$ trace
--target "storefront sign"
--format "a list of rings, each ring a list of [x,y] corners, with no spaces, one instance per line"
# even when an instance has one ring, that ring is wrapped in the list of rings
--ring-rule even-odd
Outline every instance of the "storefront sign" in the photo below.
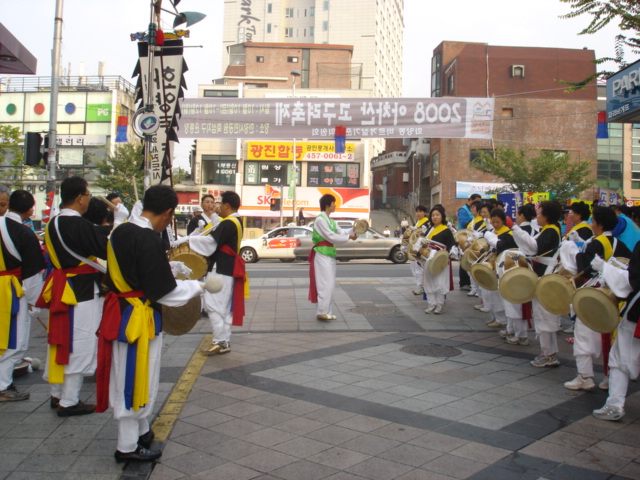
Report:
[[[353,161],[355,158],[355,143],[346,143],[345,154],[339,154],[335,153],[335,142],[296,142],[296,160],[331,161]],[[293,141],[285,142],[261,141],[263,142],[247,142],[247,152],[246,156],[247,160],[271,160],[292,161],[292,157]]]

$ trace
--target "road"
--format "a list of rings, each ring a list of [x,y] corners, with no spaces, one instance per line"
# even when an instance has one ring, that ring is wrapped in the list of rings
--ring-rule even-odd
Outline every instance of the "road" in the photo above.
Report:
[[[408,264],[395,264],[386,260],[354,260],[346,262],[338,262],[337,273],[337,278],[364,277],[409,277],[411,274]],[[247,264],[247,271],[250,278],[308,278],[309,262],[301,262],[285,263],[278,260],[260,260],[259,262],[251,264]],[[454,272],[458,270],[455,266]]]

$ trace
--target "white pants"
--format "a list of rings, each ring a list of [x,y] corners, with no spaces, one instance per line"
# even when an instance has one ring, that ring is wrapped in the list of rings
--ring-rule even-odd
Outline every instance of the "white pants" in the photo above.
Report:
[[[552,314],[542,307],[538,300],[534,298],[532,301],[533,318],[536,333],[540,342],[541,350],[543,355],[548,356],[554,355],[558,352],[557,339],[557,335],[556,333],[560,326],[560,316]]]
[[[316,315],[332,315],[332,304],[336,281],[336,259],[316,252],[314,259],[314,263],[315,277],[318,300],[316,311]]]
[[[17,314],[16,325],[16,349],[6,349],[4,354],[0,356],[0,390],[6,390],[8,386],[12,384],[13,378],[14,367],[20,363],[28,348],[31,321],[31,317],[29,313],[27,300],[25,296],[19,298],[19,310]]]
[[[629,380],[637,378],[640,373],[640,339],[633,337],[637,323],[627,321],[626,316],[618,327],[618,332],[609,357],[609,396],[606,403],[613,406],[624,407]]]
[[[423,281],[424,289],[427,295],[427,300],[430,305],[444,305],[445,296],[450,290],[450,277],[449,273],[450,265],[447,265],[443,271],[436,275],[431,275],[428,270],[429,261],[426,261],[423,270]]]
[[[219,275],[214,272],[210,272],[207,276],[216,275],[222,280],[222,288],[219,292],[215,293],[204,292],[204,308],[209,318],[212,330],[212,342],[230,341],[231,333],[231,327],[233,316],[231,309],[232,305],[234,282],[234,278],[226,275]]]
[[[514,335],[519,338],[528,338],[528,324],[526,320],[522,318],[522,304],[515,304],[507,301],[502,297],[504,312],[507,322],[507,333],[510,335]]]
[[[590,329],[576,317],[574,332],[573,352],[576,359],[577,369],[578,373],[584,377],[594,377],[593,364],[593,358],[598,358],[602,352],[602,339],[601,334]]]
[[[416,286],[419,287],[423,286],[423,269],[421,265],[416,261],[414,260],[415,261],[411,261],[409,265],[410,267],[411,272],[414,277],[416,282]]]
[[[114,341],[112,347],[113,351],[109,393],[109,401],[114,413],[114,417],[118,422],[118,433],[117,450],[126,453],[136,451],[138,438],[149,431],[149,416],[152,414],[158,390],[162,348],[162,332],[149,342],[149,396],[148,403],[137,411],[126,408],[124,396],[126,372],[126,366],[128,343]]]
[[[68,364],[64,366],[64,385],[51,384],[51,395],[60,399],[60,405],[66,408],[77,404],[84,376],[91,376],[95,374],[97,363],[97,338],[96,334],[101,320],[104,299],[98,296],[98,288],[96,285],[93,300],[78,303],[74,308],[73,336],[72,349]],[[49,362],[49,347],[48,345],[46,362],[43,379],[48,382]]]

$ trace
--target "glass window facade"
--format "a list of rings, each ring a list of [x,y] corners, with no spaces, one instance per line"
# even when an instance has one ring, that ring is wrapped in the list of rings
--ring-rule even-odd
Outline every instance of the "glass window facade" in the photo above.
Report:
[[[623,186],[623,124],[609,123],[608,125],[609,139],[597,139],[597,185],[602,188],[615,189],[621,189]],[[638,181],[638,187],[632,188],[640,188],[640,151],[637,151],[638,161],[637,171],[639,176]],[[632,156],[632,171],[633,173],[633,158]],[[632,185],[634,179],[632,174]]]

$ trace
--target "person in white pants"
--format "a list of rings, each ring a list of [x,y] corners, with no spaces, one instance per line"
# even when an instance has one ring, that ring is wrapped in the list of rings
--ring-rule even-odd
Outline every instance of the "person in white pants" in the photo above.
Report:
[[[336,209],[336,201],[334,195],[326,194],[320,198],[320,209],[322,213],[316,218],[313,228],[312,240],[314,245],[309,257],[310,267],[310,277],[309,300],[313,303],[317,303],[316,312],[316,318],[323,321],[335,320],[336,316],[332,314],[332,305],[336,279],[336,246],[358,238],[352,229],[342,230],[330,216]]]
[[[412,260],[409,264],[411,272],[416,280],[416,288],[411,292],[415,295],[423,295],[424,291],[423,280],[423,265],[416,260]],[[429,219],[427,215],[428,211],[424,205],[419,205],[415,208],[416,220],[415,229],[421,232],[422,235],[426,235],[427,231],[426,225]]]
[[[4,217],[0,217],[0,286],[5,292],[6,307],[15,302],[19,302],[18,312],[13,319],[10,313],[3,319],[0,313],[0,330],[7,343],[0,344],[0,402],[8,402],[26,400],[30,397],[29,392],[19,392],[13,383],[14,367],[21,362],[28,347],[31,321],[31,315],[35,315],[38,310],[34,306],[42,288],[43,282],[41,272],[46,267],[38,239],[30,229],[21,223],[32,215],[35,201],[31,193],[24,190],[16,190],[9,196],[9,211]],[[13,292],[18,293],[16,283],[23,290],[22,295],[14,297]]]

